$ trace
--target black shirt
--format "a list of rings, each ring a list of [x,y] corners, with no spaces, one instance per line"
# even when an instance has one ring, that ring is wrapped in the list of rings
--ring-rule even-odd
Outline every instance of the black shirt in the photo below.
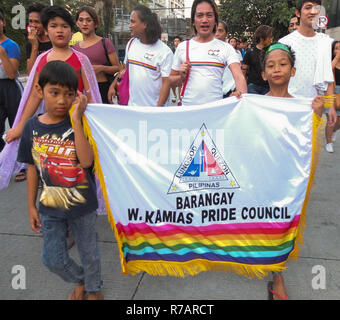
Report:
[[[75,218],[92,212],[98,208],[94,178],[90,170],[81,168],[76,155],[76,151],[74,143],[74,134],[69,117],[59,123],[47,125],[40,122],[37,116],[29,119],[25,125],[20,143],[17,161],[35,165],[42,181],[43,187],[40,199],[39,208],[39,212],[46,215],[63,218]]]
[[[340,69],[335,68],[335,81],[337,86],[339,86],[340,84]]]
[[[38,39],[38,56],[42,53],[52,48],[52,44],[51,41],[45,42],[40,42]],[[27,42],[26,45],[26,59],[29,59],[31,55],[32,47],[31,43],[29,42]]]
[[[247,65],[248,66],[247,73],[248,83],[253,83],[260,86],[269,87],[268,82],[263,80],[261,73],[262,72],[261,67],[260,57],[262,50],[260,50],[255,46],[248,50],[247,50],[243,60],[243,65]]]

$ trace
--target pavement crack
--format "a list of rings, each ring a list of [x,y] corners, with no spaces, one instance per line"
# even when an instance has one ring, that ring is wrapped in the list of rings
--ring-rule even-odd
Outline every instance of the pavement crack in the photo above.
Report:
[[[133,294],[131,298],[131,300],[134,300],[136,294],[140,286],[141,282],[143,278],[146,273],[144,272],[143,272],[141,277],[138,282]]]
[[[22,234],[12,233],[0,232],[0,235],[9,236],[27,237],[42,238],[42,235],[40,234],[34,235],[36,234]]]

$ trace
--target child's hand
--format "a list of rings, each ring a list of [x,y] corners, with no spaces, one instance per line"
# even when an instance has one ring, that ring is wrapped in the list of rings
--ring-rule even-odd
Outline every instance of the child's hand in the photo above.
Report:
[[[7,131],[5,140],[6,140],[7,143],[11,143],[10,142],[15,140],[21,137],[21,133],[22,133],[19,129],[18,127],[14,127],[16,128],[12,128]]]
[[[82,93],[78,91],[78,94],[75,100],[75,104],[74,102],[75,107],[74,109],[72,119],[73,117],[73,121],[81,121],[81,119],[86,109],[88,101],[87,102],[87,97],[82,94]]]
[[[33,208],[29,209],[29,219],[30,225],[32,230],[37,233],[41,233],[41,227],[42,225],[39,216],[39,214],[36,208]]]
[[[323,110],[324,100],[322,96],[319,96],[315,97],[312,103],[312,106],[314,113],[320,117],[322,116]]]

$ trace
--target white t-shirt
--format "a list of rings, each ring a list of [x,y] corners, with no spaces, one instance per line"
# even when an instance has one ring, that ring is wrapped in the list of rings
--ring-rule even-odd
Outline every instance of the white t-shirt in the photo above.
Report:
[[[290,79],[288,91],[291,95],[300,97],[313,98],[319,94],[314,84],[314,79],[316,71],[316,66],[318,55],[318,43],[324,35],[319,33],[312,37],[305,37],[297,31],[295,31],[279,40],[282,43],[290,46],[295,53],[296,59],[295,65],[296,69],[296,75]],[[325,59],[331,59],[331,51],[329,53],[329,57],[324,57]],[[331,60],[328,67],[331,68]]]
[[[129,49],[128,49],[130,41],[127,45],[126,49],[125,64],[129,60],[129,106],[156,106],[159,99],[160,92],[162,85],[162,77],[169,77],[173,59],[173,54],[170,48],[161,41],[159,40],[155,43],[151,45],[141,43],[139,39],[135,38],[132,43]]]
[[[222,85],[222,79],[225,67],[226,67],[233,63],[239,63],[239,58],[233,47],[229,44],[216,39],[206,43],[201,43],[191,39],[189,45],[190,74],[182,102],[183,105],[196,105],[203,104],[218,100],[223,98]],[[176,71],[180,71],[180,65],[187,60],[186,57],[186,41],[180,43],[175,53],[172,69]]]

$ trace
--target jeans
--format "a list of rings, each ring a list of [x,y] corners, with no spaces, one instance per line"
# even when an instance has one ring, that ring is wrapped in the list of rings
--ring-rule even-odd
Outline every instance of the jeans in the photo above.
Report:
[[[93,294],[100,291],[102,285],[101,276],[101,268],[99,248],[97,242],[96,223],[97,213],[93,212],[77,218],[71,219],[66,219],[51,217],[47,215],[41,215],[43,241],[42,260],[43,264],[52,272],[60,276],[64,281],[81,285],[85,285],[86,293]],[[81,262],[81,267],[69,256],[67,248],[66,237],[68,225],[70,227],[74,236],[77,246]]]
[[[255,83],[249,83],[248,86],[248,93],[264,95],[268,93],[269,91],[269,87],[266,87],[254,84]]]

